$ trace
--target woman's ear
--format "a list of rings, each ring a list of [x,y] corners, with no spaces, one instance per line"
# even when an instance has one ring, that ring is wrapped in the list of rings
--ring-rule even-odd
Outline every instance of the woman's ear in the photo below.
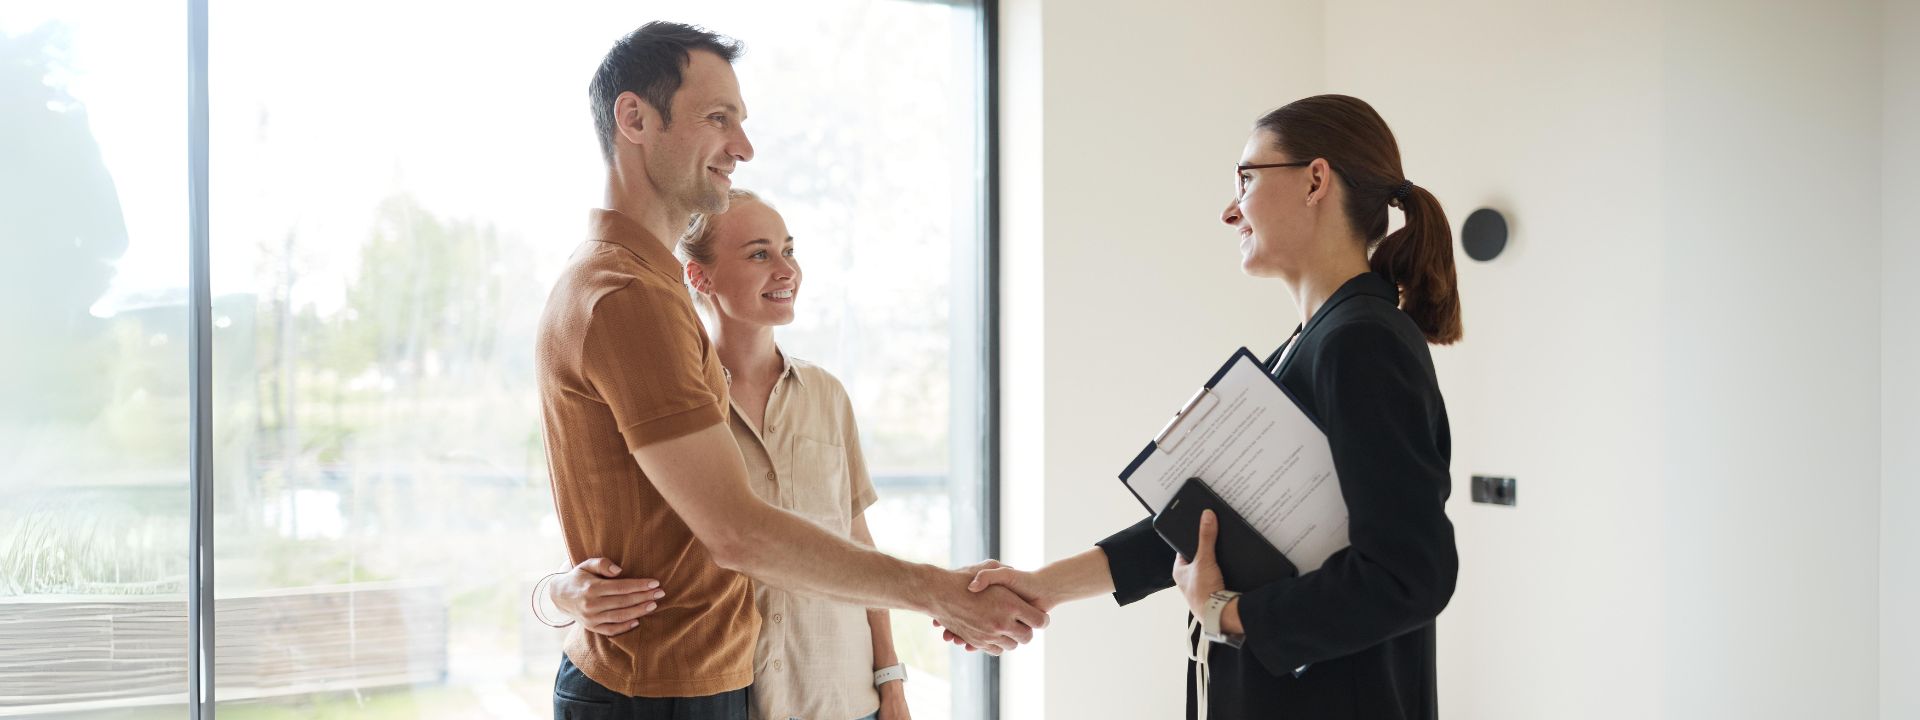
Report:
[[[1312,207],[1325,200],[1330,193],[1330,189],[1333,178],[1331,165],[1323,158],[1315,158],[1307,168],[1310,182],[1305,205]]]
[[[709,293],[710,281],[705,276],[705,270],[697,261],[689,260],[685,266],[685,274],[687,283],[698,293],[705,294]]]

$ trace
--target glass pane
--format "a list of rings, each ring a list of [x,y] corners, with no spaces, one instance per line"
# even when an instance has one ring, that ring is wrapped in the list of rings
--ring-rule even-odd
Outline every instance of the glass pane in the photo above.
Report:
[[[0,513],[0,716],[85,717],[180,717],[187,687],[188,441],[187,404],[186,23],[184,4],[8,0],[0,9],[0,290]]]
[[[535,323],[558,271],[583,234],[585,210],[600,203],[604,174],[586,106],[586,81],[614,39],[655,17],[700,23],[747,41],[739,66],[758,156],[735,175],[740,185],[762,191],[786,216],[808,264],[807,294],[781,343],[840,376],[854,399],[882,501],[867,513],[880,544],[905,556],[948,564],[979,560],[977,385],[977,191],[974,8],[893,0],[726,3],[569,3],[530,13],[524,4],[394,4],[352,1],[305,8],[212,0],[213,253],[216,314],[234,330],[216,340],[216,476],[218,691],[222,719],[302,714],[434,718],[547,717],[562,634],[539,625],[526,609],[531,584],[566,561],[548,485],[531,353]],[[922,616],[895,613],[896,641],[912,670],[912,710],[922,720],[978,715],[976,657],[957,659]]]

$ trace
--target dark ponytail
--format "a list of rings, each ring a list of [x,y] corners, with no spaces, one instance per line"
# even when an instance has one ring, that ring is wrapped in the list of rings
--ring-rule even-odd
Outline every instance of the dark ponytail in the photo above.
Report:
[[[1458,296],[1450,224],[1434,195],[1404,179],[1397,143],[1383,119],[1364,101],[1345,95],[1320,95],[1293,102],[1260,118],[1255,127],[1274,134],[1279,150],[1296,160],[1324,158],[1346,185],[1344,209],[1353,228],[1364,238],[1371,252],[1370,268],[1400,288],[1400,308],[1410,316],[1431,344],[1452,344],[1463,337],[1462,313]],[[1388,236],[1388,207],[1399,206],[1406,215],[1406,226]]]
[[[1401,287],[1400,306],[1416,323],[1431,344],[1451,344],[1461,339],[1463,330],[1453,254],[1450,225],[1438,201],[1424,188],[1410,186],[1407,199],[1396,201],[1406,215],[1406,225],[1377,242],[1370,259],[1371,269]]]

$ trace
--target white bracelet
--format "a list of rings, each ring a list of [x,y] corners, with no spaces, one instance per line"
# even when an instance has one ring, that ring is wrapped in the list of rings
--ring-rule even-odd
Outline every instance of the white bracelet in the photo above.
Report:
[[[1210,595],[1200,617],[1203,635],[1208,640],[1219,642],[1224,642],[1228,639],[1221,626],[1221,618],[1224,609],[1234,598],[1239,597],[1241,593],[1224,589],[1215,592]]]
[[[904,682],[907,678],[906,666],[902,664],[896,664],[874,671],[873,686],[878,687],[888,682],[899,681]]]
[[[570,572],[567,570],[549,574],[537,581],[529,598],[530,608],[537,621],[551,628],[564,628],[574,625],[576,621],[570,617],[566,623],[558,624],[551,622],[541,610],[541,601],[544,599],[551,603],[551,599],[545,597],[544,589],[553,577]]]

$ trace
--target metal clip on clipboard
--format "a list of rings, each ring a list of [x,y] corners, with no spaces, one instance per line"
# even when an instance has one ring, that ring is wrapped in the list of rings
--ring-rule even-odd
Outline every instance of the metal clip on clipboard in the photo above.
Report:
[[[1153,437],[1153,443],[1160,451],[1170,453],[1189,435],[1194,424],[1204,417],[1219,404],[1219,398],[1207,387],[1203,387],[1179,409],[1164,427]]]

